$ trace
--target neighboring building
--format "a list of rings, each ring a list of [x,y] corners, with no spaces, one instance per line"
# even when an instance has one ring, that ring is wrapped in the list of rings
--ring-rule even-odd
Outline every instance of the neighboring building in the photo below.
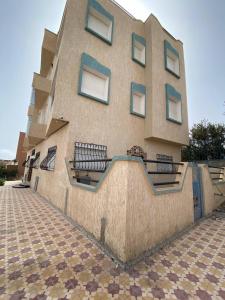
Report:
[[[18,168],[17,173],[18,177],[22,177],[24,174],[24,170],[25,168],[23,164],[26,159],[26,151],[25,151],[23,146],[25,137],[25,133],[24,132],[20,132],[19,134],[19,138],[17,147],[16,160],[18,164]]]
[[[66,168],[65,159],[74,160],[74,142],[90,143],[107,146],[107,157],[127,154],[127,150],[136,145],[141,147],[148,159],[157,159],[167,161],[181,161],[181,147],[188,144],[188,123],[184,58],[182,42],[176,39],[163,28],[155,16],[151,15],[145,22],[135,19],[113,1],[107,0],[83,0],[68,0],[58,34],[45,30],[42,48],[40,74],[34,73],[32,96],[28,111],[28,126],[24,144],[27,150],[27,167],[25,173],[27,179],[36,190],[39,179],[38,191],[47,198],[54,198],[57,204],[65,193],[65,189],[70,185]],[[95,152],[96,157],[101,154],[102,148],[97,146],[93,150],[87,145],[88,153]],[[162,171],[162,164],[157,168]],[[89,162],[88,168],[92,167]]]

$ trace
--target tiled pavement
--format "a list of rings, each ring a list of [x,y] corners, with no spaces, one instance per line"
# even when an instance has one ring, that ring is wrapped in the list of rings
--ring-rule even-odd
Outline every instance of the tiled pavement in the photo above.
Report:
[[[62,215],[47,204],[37,195],[33,193],[28,189],[14,189],[10,187],[0,188],[0,299],[109,299],[225,299],[225,218],[206,219],[191,231],[155,255],[138,264],[128,272],[122,271],[89,240],[70,224]]]

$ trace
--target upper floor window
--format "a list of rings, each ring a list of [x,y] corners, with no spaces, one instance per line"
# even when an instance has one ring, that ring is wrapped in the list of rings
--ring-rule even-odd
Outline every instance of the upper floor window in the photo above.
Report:
[[[164,48],[165,62],[165,66],[166,70],[173,74],[174,75],[179,78],[180,76],[180,70],[179,55],[178,51],[174,48],[172,46],[169,42],[165,40],[164,43]]]
[[[166,85],[165,87],[166,91],[166,114],[167,120],[174,122],[178,124],[182,124],[182,103],[181,94],[176,91],[171,85],[167,84]]]
[[[109,89],[111,73],[110,69],[109,69],[101,64],[96,60],[92,57],[84,53],[82,54],[81,63],[80,74],[79,89],[78,93],[81,95],[103,103],[108,105],[109,101]]]
[[[55,145],[54,147],[52,147],[48,149],[48,153],[47,155],[42,162],[41,161],[40,167],[42,170],[46,170],[53,171],[55,167],[56,152],[57,148]]]
[[[86,20],[86,25],[85,29],[90,32],[94,34],[101,39],[107,43],[111,45],[112,43],[113,28],[114,22],[114,17],[107,11],[106,11],[104,7],[99,4],[96,0],[89,0],[88,3],[87,13]]]
[[[146,43],[145,39],[141,36],[138,35],[134,33],[132,35],[132,59],[136,62],[143,66],[145,66],[146,62]]]
[[[146,89],[143,85],[132,82],[131,85],[131,97],[130,110],[131,114],[133,114],[144,118],[146,113]]]

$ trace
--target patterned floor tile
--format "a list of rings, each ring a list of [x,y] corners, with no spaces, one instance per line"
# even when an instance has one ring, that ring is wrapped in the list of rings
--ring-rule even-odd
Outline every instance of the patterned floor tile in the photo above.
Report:
[[[2,187],[0,193],[0,299],[36,299],[76,299],[92,299],[96,300],[115,299],[127,300],[132,299],[136,300],[167,299],[225,299],[225,218],[213,218],[205,220],[189,232],[153,256],[147,258],[126,272],[116,265],[89,240],[68,222],[59,212],[55,210],[29,189],[17,190],[10,187]]]

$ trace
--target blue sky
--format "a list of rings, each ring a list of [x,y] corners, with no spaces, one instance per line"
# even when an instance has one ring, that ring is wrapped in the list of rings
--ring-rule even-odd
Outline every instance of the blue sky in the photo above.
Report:
[[[183,41],[184,45],[189,116],[189,127],[203,119],[215,122],[224,122],[225,118],[223,114],[225,97],[225,0],[219,0],[215,1],[197,0],[118,0],[119,3],[137,18],[144,20],[152,13],[158,18],[162,25],[173,35]],[[0,64],[1,68],[0,79],[0,159],[13,159],[15,156],[19,132],[26,130],[27,119],[26,115],[30,97],[33,72],[39,72],[40,64],[41,45],[43,36],[44,28],[57,32],[59,27],[66,0],[8,0],[1,3],[0,14],[0,34],[1,38],[0,57]]]

